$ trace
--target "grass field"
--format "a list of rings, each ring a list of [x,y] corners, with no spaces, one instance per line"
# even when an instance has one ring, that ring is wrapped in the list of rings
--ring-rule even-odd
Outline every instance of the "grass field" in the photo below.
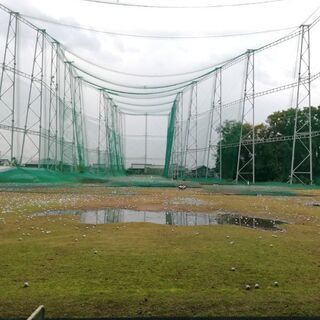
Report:
[[[31,187],[22,189],[1,187],[0,196],[0,318],[27,317],[40,303],[45,305],[48,317],[165,316],[208,316],[231,315],[240,316],[275,315],[320,316],[320,208],[309,204],[320,201],[320,190],[297,190],[295,196],[233,195],[231,186],[225,195],[216,188],[178,190],[174,188],[108,188],[101,186],[83,186],[66,188]],[[177,227],[162,225],[136,223],[105,225],[81,225],[77,216],[64,216],[36,217],[31,214],[51,209],[80,209],[105,207],[132,208],[139,210],[178,210],[198,212],[211,212],[215,210],[231,211],[250,215],[287,221],[283,231],[274,232],[228,225],[218,226]],[[244,290],[245,284],[260,284],[260,289]],[[190,199],[202,200],[192,205]],[[30,283],[28,288],[22,287],[25,282]],[[280,284],[274,287],[275,280]]]

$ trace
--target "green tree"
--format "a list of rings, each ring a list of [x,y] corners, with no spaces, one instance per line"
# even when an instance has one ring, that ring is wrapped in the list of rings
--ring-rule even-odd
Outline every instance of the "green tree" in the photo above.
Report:
[[[226,121],[222,127],[222,140],[218,145],[218,150],[220,147],[220,143],[222,147],[222,178],[224,179],[231,180],[235,178],[237,165],[237,160],[238,148],[236,145],[239,141],[241,127],[241,123],[233,121]],[[216,168],[219,168],[221,159],[218,151],[218,155],[216,161]],[[247,128],[243,131],[249,132],[250,128]],[[235,146],[228,146],[233,144]],[[223,147],[227,145],[228,147]]]
[[[291,108],[283,111],[275,112],[267,117],[267,121],[266,121],[269,127],[269,132],[268,137],[293,136],[294,132],[295,116],[295,109]],[[283,181],[287,181],[289,177],[291,167],[291,163],[293,140],[275,143],[271,143],[274,150],[274,157],[278,172],[273,180]],[[320,141],[320,137],[314,137],[312,142],[313,158],[313,172],[316,177],[320,175],[320,156],[319,151]],[[320,107],[311,107],[311,116],[312,132],[320,131]],[[296,163],[302,162],[306,155],[306,150],[302,143],[297,143],[295,156],[296,158]],[[299,111],[297,121],[298,127],[301,128],[305,122],[305,121],[308,116],[309,108],[305,108]],[[308,162],[305,162],[303,166],[298,171],[308,171]],[[308,127],[306,126],[300,132],[308,132]],[[308,144],[308,139],[304,139],[303,143]]]
[[[256,181],[280,181],[287,182],[290,174],[293,142],[291,138],[285,141],[262,143],[260,142],[271,138],[292,137],[294,133],[295,115],[295,109],[291,108],[289,109],[275,112],[268,116],[265,124],[260,124],[255,127],[256,138],[257,142],[256,147]],[[241,123],[233,121],[227,121],[223,124],[222,131],[222,178],[231,180],[235,178],[236,173],[238,150],[238,145],[240,138]],[[312,149],[313,151],[313,171],[315,177],[320,177],[320,135],[313,137]],[[320,132],[320,107],[312,107],[311,112],[312,115],[311,120],[313,133]],[[296,161],[298,162],[303,160],[306,154],[304,144],[296,143]],[[308,115],[309,109],[305,108],[298,112],[298,127],[301,127]],[[250,156],[248,152],[243,152],[240,159],[241,165],[248,160]],[[243,128],[243,136],[245,136],[253,129],[247,123]],[[218,168],[221,160],[218,153],[216,161],[216,168]],[[300,170],[308,170],[307,163]],[[308,132],[307,126],[300,132]],[[303,142],[307,144],[309,139],[304,139]],[[245,139],[252,138],[247,136]]]

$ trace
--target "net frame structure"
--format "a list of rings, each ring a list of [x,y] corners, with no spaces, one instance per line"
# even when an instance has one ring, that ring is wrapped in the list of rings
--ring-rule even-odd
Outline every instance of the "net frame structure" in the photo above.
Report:
[[[3,19],[7,19],[7,29],[3,52],[3,60],[0,81],[0,136],[1,158],[7,160],[12,167],[29,167],[67,173],[82,173],[87,172],[106,175],[124,175],[124,164],[121,137],[121,113],[105,89],[88,82],[80,75],[73,62],[69,60],[61,44],[44,30],[38,28],[18,13],[12,11],[1,4],[0,9]],[[98,97],[95,107],[98,107],[97,116],[93,118],[86,114],[88,108],[85,97],[90,92]],[[29,41],[30,55],[22,59],[19,55],[21,43],[26,37]],[[94,139],[88,140],[89,131],[94,131]]]
[[[311,31],[316,30],[320,17],[307,25],[302,25],[296,30],[283,37],[256,49],[249,49],[240,55],[217,64],[188,79],[161,85],[127,85],[93,74],[71,59],[70,54],[61,44],[44,30],[37,27],[18,13],[0,4],[0,12],[5,16],[7,28],[3,49],[3,60],[0,81],[0,158],[7,159],[11,167],[44,169],[62,173],[91,173],[104,176],[117,176],[125,174],[127,165],[126,152],[126,117],[142,116],[145,120],[145,129],[140,142],[144,143],[144,154],[139,158],[144,165],[144,173],[148,172],[147,167],[149,161],[153,156],[150,151],[150,138],[159,138],[156,133],[150,134],[151,126],[149,120],[162,117],[167,120],[164,157],[155,158],[164,163],[162,173],[165,178],[205,180],[221,182],[228,180],[236,183],[255,184],[260,169],[259,164],[260,146],[270,144],[292,143],[287,180],[291,183],[314,184],[314,152],[320,130],[313,128],[314,104],[318,102],[318,96],[312,101],[311,94],[317,86],[320,72],[313,73],[317,65],[312,70],[311,47]],[[287,108],[293,108],[294,131],[288,133],[261,135],[261,120],[257,120],[257,109],[261,100],[278,95],[280,100],[283,93],[293,97]],[[293,78],[280,79],[275,86],[265,85],[262,74],[264,63],[261,55],[276,57],[276,50],[296,41],[298,45]],[[21,43],[26,37],[29,41],[29,60],[21,59],[19,55]],[[234,134],[231,140],[226,138],[226,132]],[[87,113],[95,108],[95,117]]]
[[[256,184],[257,166],[256,162],[259,146],[267,144],[280,144],[285,141],[291,143],[290,158],[286,160],[291,165],[287,171],[287,176],[282,182],[309,184],[314,184],[314,152],[318,147],[319,130],[313,127],[313,119],[316,115],[315,109],[312,104],[319,104],[318,97],[311,101],[311,91],[317,92],[319,72],[311,73],[311,29],[315,31],[320,18],[316,18],[310,25],[301,25],[297,30],[278,40],[256,49],[249,49],[241,55],[216,67],[213,72],[187,86],[177,94],[171,111],[168,132],[165,176],[175,179],[184,179],[211,180],[218,183],[229,181],[235,183]],[[266,87],[262,90],[257,90],[257,77],[259,65],[256,61],[260,56],[294,41],[297,43],[298,50],[295,62],[295,71],[291,81],[274,87]],[[260,137],[260,123],[256,120],[257,106],[261,100],[277,95],[291,96],[291,101],[287,108],[293,110],[294,128],[290,134],[280,134]],[[237,99],[230,99],[225,92],[231,89],[224,82],[225,74],[240,65],[243,70],[242,87],[238,89]],[[231,124],[236,131],[233,141],[225,141],[224,131]],[[212,90],[200,93],[199,87],[205,82],[211,83]],[[211,92],[210,102],[204,107],[199,98],[205,95],[209,96],[208,92]],[[233,152],[233,158],[228,165],[222,155]],[[232,173],[228,177],[224,177],[224,166]],[[233,109],[233,116],[228,115],[229,109]],[[201,128],[205,127],[204,133],[200,133]],[[206,123],[200,119],[205,116]],[[314,69],[319,66],[314,62]],[[298,152],[296,146],[301,146]]]

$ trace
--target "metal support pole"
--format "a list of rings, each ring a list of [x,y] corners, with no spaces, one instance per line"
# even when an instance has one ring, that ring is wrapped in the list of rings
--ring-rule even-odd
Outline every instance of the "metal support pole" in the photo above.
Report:
[[[16,86],[16,77],[17,57],[17,44],[18,34],[17,36],[18,30],[18,21],[17,14],[15,14],[15,28],[14,47],[14,59],[13,78],[12,97],[12,111],[11,130],[11,151],[10,155],[11,161],[13,160],[14,156],[14,136],[15,118],[15,114]]]
[[[3,157],[10,155],[10,161],[12,161],[14,157],[14,134],[15,122],[16,100],[16,78],[17,56],[18,21],[18,13],[10,12],[5,47],[0,80],[0,125],[10,126],[10,131],[6,131],[0,130],[0,156]]]
[[[195,171],[195,177],[197,177],[198,157],[198,123],[197,91],[197,83],[193,82],[191,86],[190,96],[190,100],[188,112],[187,126],[186,129],[185,140],[184,167],[184,171],[186,171],[188,166]],[[191,163],[187,163],[189,159]]]
[[[144,163],[145,163],[144,167],[144,171],[146,172],[147,162],[148,144],[147,146],[148,142],[148,115],[149,114],[145,113],[145,156]]]
[[[29,155],[27,157],[26,163],[30,162],[37,158],[39,168],[41,165],[41,157],[42,131],[43,118],[42,120],[44,99],[43,97],[44,62],[44,52],[45,30],[38,30],[37,32],[33,62],[32,67],[32,71],[28,97],[23,139],[21,152],[20,163],[22,163],[26,146],[28,144]],[[30,131],[36,129],[37,127],[39,131],[39,135],[38,138],[31,134]]]
[[[72,160],[72,171],[76,171],[77,167],[77,162],[76,141],[76,136],[77,130],[75,122],[76,120],[76,113],[75,115],[76,109],[75,101],[76,97],[76,80],[73,73],[73,69],[71,64],[69,64],[70,82],[71,103],[71,119],[70,125],[72,132],[71,156]]]
[[[64,83],[62,109],[60,114],[61,120],[61,168],[63,170],[68,166],[72,172],[73,171],[76,163],[75,141],[74,118],[74,107],[75,91],[73,69],[71,61],[64,61],[64,75],[63,79]]]
[[[175,123],[174,133],[175,131],[174,146],[175,157],[174,162],[174,173],[171,175],[173,176],[177,179],[179,178],[181,173],[182,163],[183,139],[182,135],[184,134],[182,133],[183,127],[183,117],[182,119],[183,111],[183,94],[184,93],[180,92],[177,94],[176,101],[177,108],[176,112]]]
[[[39,126],[39,133],[40,131],[39,137],[39,141],[38,168],[42,167],[41,166],[41,159],[42,143],[42,139],[43,133],[42,135],[43,125],[43,114],[45,102],[44,99],[44,64],[45,44],[45,30],[41,30],[41,50],[42,48],[41,60],[40,87],[40,105]]]
[[[124,163],[125,155],[125,143],[124,145],[125,134],[124,129],[125,131],[125,122],[124,124],[125,119],[123,115],[120,113],[119,112],[120,122],[120,133],[121,149],[122,168],[123,169],[125,169],[125,161]]]
[[[297,182],[305,184],[306,183],[313,184],[313,165],[312,144],[311,99],[310,54],[310,25],[302,25],[301,27],[300,45],[300,49],[297,93],[294,132],[290,179],[290,184]]]
[[[64,147],[65,137],[64,139],[65,133],[65,128],[64,124],[66,104],[66,93],[67,89],[66,85],[67,69],[67,65],[64,61],[63,76],[63,102],[60,109],[60,132],[61,130],[60,136],[61,140],[60,145],[60,171],[63,171],[64,169]]]
[[[105,93],[103,90],[102,94],[103,104],[103,117],[104,115],[103,121],[104,119],[105,133],[105,156],[106,160],[105,164],[106,170],[110,169],[111,165],[110,158],[110,154],[109,141],[110,143],[109,137],[108,118],[108,101]]]
[[[82,78],[78,76],[73,75],[74,81],[73,80],[74,85],[73,92],[74,92],[73,103],[73,127],[74,137],[73,142],[75,150],[75,164],[81,172],[85,168],[86,164],[86,159],[85,146],[86,148],[85,139],[85,129],[83,121],[83,108],[82,85]]]
[[[122,140],[123,134],[123,120],[122,116],[117,107],[118,130],[118,140],[119,150],[120,168],[118,169],[122,170],[124,169],[124,165],[123,146],[123,138]]]
[[[107,102],[106,104],[107,122],[108,120],[107,126],[108,134],[107,132],[108,143],[109,157],[109,161],[110,167],[112,172],[115,173],[117,172],[120,166],[119,161],[119,153],[117,145],[117,128],[116,121],[117,121],[115,112],[116,113],[117,112],[116,107],[113,102],[111,98],[106,95],[105,94],[105,98]]]
[[[220,69],[220,91],[219,110],[219,160],[220,158],[219,167],[219,177],[221,182],[223,177],[222,170],[222,165],[223,161],[222,154],[222,142],[223,138],[222,133],[222,120],[223,122],[222,113],[222,73],[222,69]]]
[[[102,137],[104,136],[102,131],[103,127],[104,127],[102,123],[103,119],[102,117],[103,105],[103,93],[104,92],[100,91],[99,98],[99,106],[98,125],[98,139],[97,154],[98,172],[100,171],[101,165],[101,155]]]
[[[240,179],[244,181],[249,184],[250,182],[254,184],[255,182],[255,77],[254,54],[254,50],[247,50],[247,56],[245,77],[244,90],[244,95],[243,99],[241,120],[240,137],[238,152],[237,166],[236,179],[236,183],[238,183]],[[251,139],[252,143],[248,145],[242,142],[247,139]]]
[[[58,151],[58,128],[59,106],[59,51],[59,43],[53,42],[51,45],[51,56],[50,63],[51,61],[50,76],[50,82],[49,105],[48,141],[47,156],[47,169],[57,169]]]
[[[114,161],[113,156],[114,158],[114,153],[112,133],[112,115],[111,104],[111,100],[106,94],[104,95],[105,105],[106,128],[107,134],[108,156],[109,160],[109,168],[112,173],[114,170]]]
[[[212,106],[210,112],[207,135],[207,146],[206,179],[208,178],[210,164],[214,165],[212,160],[210,163],[210,159],[211,160],[217,159],[218,155],[218,147],[219,149],[219,178],[221,181],[222,175],[222,154],[221,150],[222,130],[222,70],[220,67],[214,74],[212,102]],[[217,131],[218,131],[218,136],[216,135]],[[218,129],[216,130],[218,125]]]
[[[118,107],[114,104],[113,103],[114,117],[114,128],[115,144],[116,156],[117,170],[118,172],[121,170],[122,166],[121,146],[120,139],[120,127],[119,116]]]

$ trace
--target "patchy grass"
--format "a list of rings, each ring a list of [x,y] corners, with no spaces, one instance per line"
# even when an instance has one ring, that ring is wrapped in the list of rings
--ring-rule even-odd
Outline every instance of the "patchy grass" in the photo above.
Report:
[[[320,192],[314,189],[307,197],[281,197],[224,195],[209,190],[197,189],[182,191],[171,189],[106,188],[102,187],[85,186],[80,188],[61,189],[35,188],[21,190],[1,191],[0,199],[0,318],[26,317],[40,304],[45,304],[48,317],[160,316],[266,315],[290,315],[313,316],[320,315],[320,277],[320,209],[309,205],[313,202],[320,202]],[[165,209],[204,212],[219,210],[238,212],[262,217],[282,219],[290,222],[283,232],[274,232],[230,226],[175,227],[140,223],[112,225],[82,225],[76,216],[46,217],[33,217],[31,213],[53,209],[100,208],[114,207],[155,210]],[[259,283],[260,289],[245,290],[244,285]],[[201,199],[193,205],[185,199]],[[27,288],[22,288],[25,281],[31,285]],[[280,284],[277,288],[273,285],[275,280]]]

